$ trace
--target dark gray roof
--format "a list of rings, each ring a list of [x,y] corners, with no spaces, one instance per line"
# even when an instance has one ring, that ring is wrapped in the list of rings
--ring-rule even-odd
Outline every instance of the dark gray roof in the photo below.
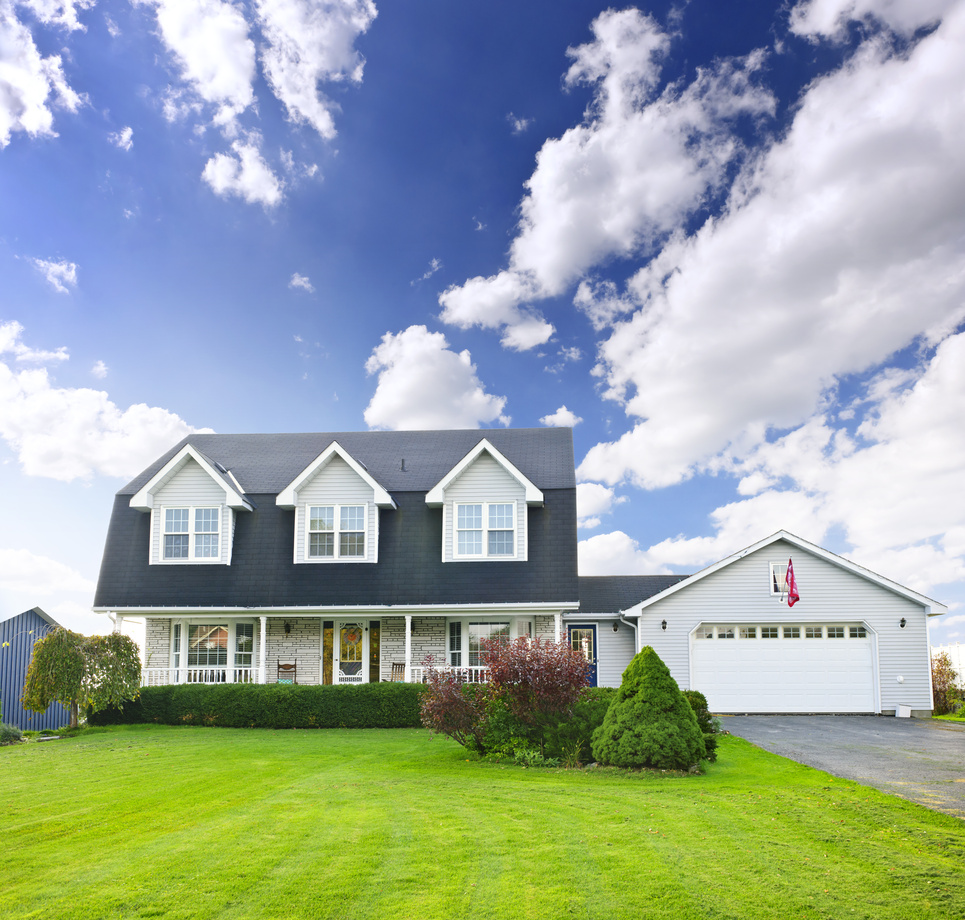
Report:
[[[571,430],[543,429],[296,434],[190,435],[116,494],[94,604],[97,608],[230,607],[267,607],[517,603],[575,603],[578,595],[577,570],[576,493]],[[209,460],[233,472],[255,510],[236,515],[231,565],[149,565],[150,516],[130,507],[130,498],[187,443],[191,444]],[[544,493],[544,505],[527,509],[528,554],[525,562],[444,563],[442,559],[442,509],[428,506],[424,496],[484,437]],[[277,507],[275,499],[334,439],[392,495],[397,507],[379,512],[379,562],[373,565],[353,564],[300,565],[294,563],[294,510]]]
[[[634,605],[659,593],[690,576],[684,575],[658,575],[654,576],[579,576],[580,613],[615,613],[626,610]]]
[[[429,491],[484,437],[540,489],[575,488],[574,460],[571,429],[544,428],[428,431],[296,433],[288,434],[190,434],[117,493],[132,496],[187,443],[233,474],[247,494],[267,494],[280,492],[335,440],[389,492]]]

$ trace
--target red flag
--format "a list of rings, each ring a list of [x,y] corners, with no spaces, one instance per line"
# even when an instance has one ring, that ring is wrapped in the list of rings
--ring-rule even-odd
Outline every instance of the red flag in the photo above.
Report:
[[[791,607],[800,599],[793,570],[793,565],[791,559],[789,558],[786,577],[786,581],[788,592],[788,606]]]

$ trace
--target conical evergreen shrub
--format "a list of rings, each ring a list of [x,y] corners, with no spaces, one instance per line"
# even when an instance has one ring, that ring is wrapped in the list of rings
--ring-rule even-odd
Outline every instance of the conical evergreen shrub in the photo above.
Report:
[[[653,767],[661,769],[688,769],[706,757],[704,740],[694,712],[665,665],[653,649],[648,646],[635,656],[625,671],[620,688],[601,725],[593,734],[592,753],[599,763],[629,768]]]

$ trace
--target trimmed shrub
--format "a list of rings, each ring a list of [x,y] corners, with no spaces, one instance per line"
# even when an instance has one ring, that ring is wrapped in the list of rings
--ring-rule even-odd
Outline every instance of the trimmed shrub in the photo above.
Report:
[[[113,708],[88,715],[89,725],[153,722],[163,724],[183,724],[225,727],[280,728],[385,728],[418,727],[420,723],[420,702],[425,689],[422,684],[385,683],[350,686],[311,686],[272,684],[186,684],[142,689],[140,697],[136,702],[125,704],[123,712]]]
[[[18,742],[23,739],[23,734],[21,730],[15,726],[5,723],[0,722],[0,743],[4,744],[9,743]]]
[[[697,719],[698,725],[703,735],[706,752],[706,759],[711,762],[716,761],[717,756],[716,751],[718,743],[717,735],[720,730],[720,723],[718,719],[711,715],[705,695],[697,690],[683,690],[683,694],[692,708]]]
[[[594,757],[601,763],[628,768],[688,769],[706,758],[704,739],[693,710],[663,662],[652,648],[647,645],[632,661],[624,673],[621,686],[600,727],[593,735],[592,749]]]
[[[602,725],[607,712],[618,691],[617,688],[599,687],[585,689],[573,707],[570,717],[560,721],[548,729],[546,735],[545,754],[549,757],[558,758],[568,765],[584,764],[592,761],[592,738],[595,731]]]

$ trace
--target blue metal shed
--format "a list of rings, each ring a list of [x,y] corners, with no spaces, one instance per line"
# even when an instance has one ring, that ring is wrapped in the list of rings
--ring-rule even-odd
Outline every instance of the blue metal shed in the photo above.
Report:
[[[23,708],[21,701],[25,680],[35,641],[60,625],[38,607],[0,622],[0,701],[2,721],[22,729],[39,730],[60,728],[70,723],[70,712],[59,703],[52,703],[44,713],[36,713]]]

